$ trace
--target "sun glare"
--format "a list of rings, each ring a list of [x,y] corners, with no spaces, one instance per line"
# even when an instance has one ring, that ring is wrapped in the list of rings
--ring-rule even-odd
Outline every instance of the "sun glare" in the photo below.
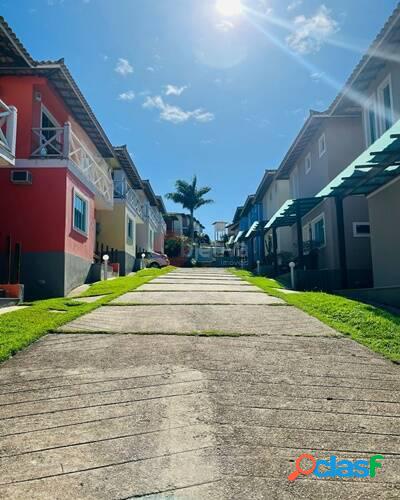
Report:
[[[217,0],[216,5],[216,7],[220,14],[224,16],[235,16],[240,15],[243,11],[243,6],[241,2],[241,0]]]

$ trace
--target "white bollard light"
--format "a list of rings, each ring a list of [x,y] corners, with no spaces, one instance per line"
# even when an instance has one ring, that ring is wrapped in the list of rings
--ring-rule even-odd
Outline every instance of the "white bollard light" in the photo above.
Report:
[[[260,260],[257,260],[257,275],[260,275]]]
[[[295,269],[296,265],[295,262],[290,262],[289,265],[291,273],[291,281],[292,289],[295,290],[295,284],[296,286],[295,279]]]
[[[103,264],[104,276],[104,280],[107,280],[108,278],[108,265],[109,257],[107,254],[103,256]]]
[[[145,260],[144,260],[146,256],[145,252],[144,254],[143,252],[141,255],[141,269],[145,269],[146,265],[145,267]]]

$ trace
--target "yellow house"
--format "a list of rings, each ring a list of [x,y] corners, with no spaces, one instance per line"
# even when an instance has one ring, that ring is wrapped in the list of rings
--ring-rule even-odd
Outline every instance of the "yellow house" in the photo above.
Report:
[[[148,180],[142,180],[128,151],[126,146],[114,147],[118,165],[113,171],[114,191],[114,211],[101,211],[96,214],[97,226],[97,244],[104,249],[112,249],[114,261],[120,263],[120,275],[126,275],[132,272],[137,266],[137,255],[143,252],[154,251],[162,252],[164,247],[164,239],[166,228],[162,213],[165,209],[161,196],[156,196]]]

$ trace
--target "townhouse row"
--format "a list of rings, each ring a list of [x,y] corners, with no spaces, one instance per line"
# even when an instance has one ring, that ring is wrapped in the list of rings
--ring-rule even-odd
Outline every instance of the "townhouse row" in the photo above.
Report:
[[[400,61],[398,56],[400,45],[400,7],[397,7],[330,107],[324,112],[312,111],[277,169],[266,172],[255,194],[248,197],[243,206],[238,207],[232,223],[229,227],[231,237],[229,241],[237,253],[245,250],[251,268],[259,260],[269,266],[275,275],[287,273],[290,260],[296,262],[297,286],[304,289],[341,289],[374,288],[371,292],[365,290],[364,295],[400,304],[400,232],[397,225],[400,215]]]
[[[164,217],[167,227],[167,238],[184,237],[190,238],[190,215],[185,213],[168,212]],[[205,227],[198,219],[194,217],[193,220],[193,225],[195,238],[197,238],[203,234]]]
[[[108,253],[110,268],[124,276],[134,270],[137,258],[143,251],[163,252],[166,227],[163,217],[165,208],[162,198],[154,193],[150,181],[142,179],[125,145],[114,148],[63,61],[35,61],[4,20],[0,19],[0,283],[24,283],[25,297],[29,299],[64,295],[77,286],[100,278],[102,257]]]

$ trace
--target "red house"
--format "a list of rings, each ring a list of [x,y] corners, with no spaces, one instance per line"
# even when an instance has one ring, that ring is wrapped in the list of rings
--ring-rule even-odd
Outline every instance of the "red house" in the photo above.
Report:
[[[0,237],[0,282],[21,281],[25,286],[25,297],[30,298],[61,296],[92,278],[96,237],[96,210],[113,210],[113,184],[111,172],[115,153],[106,135],[62,60],[55,62],[33,60],[4,20],[0,17],[0,101],[9,111],[8,123],[0,122]]]

